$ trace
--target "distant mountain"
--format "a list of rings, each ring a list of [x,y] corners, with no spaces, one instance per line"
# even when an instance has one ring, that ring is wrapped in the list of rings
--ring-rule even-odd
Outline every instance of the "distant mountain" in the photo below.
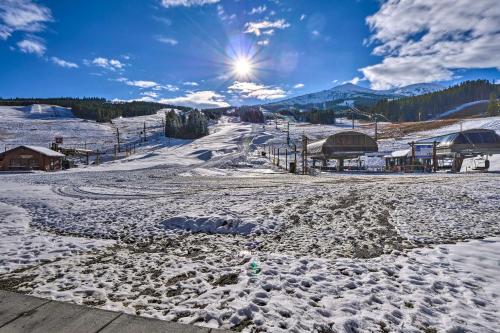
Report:
[[[437,91],[446,88],[437,84],[428,83],[416,84],[388,90],[375,90],[355,85],[350,83],[346,83],[327,90],[322,91],[299,96],[268,104],[265,106],[278,106],[282,107],[297,106],[322,106],[323,103],[328,103],[329,107],[335,106],[344,107],[351,105],[355,103],[368,104],[372,104],[382,99],[395,99],[403,97],[414,96],[420,95]]]
[[[395,88],[387,91],[394,95],[407,97],[414,96],[422,95],[424,94],[431,93],[445,89],[446,87],[438,84],[430,83],[422,83],[420,84],[414,84],[399,88]]]

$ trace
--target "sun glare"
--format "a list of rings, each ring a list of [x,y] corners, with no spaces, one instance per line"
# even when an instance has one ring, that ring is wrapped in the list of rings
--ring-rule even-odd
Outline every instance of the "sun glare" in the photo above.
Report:
[[[233,66],[234,71],[238,76],[242,77],[246,77],[250,75],[252,71],[252,65],[250,61],[248,59],[244,58],[239,58],[234,61]]]

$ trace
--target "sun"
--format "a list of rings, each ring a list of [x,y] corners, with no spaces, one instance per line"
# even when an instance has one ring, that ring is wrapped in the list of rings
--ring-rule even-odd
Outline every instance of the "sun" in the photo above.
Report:
[[[242,57],[238,57],[240,58],[235,59],[233,65],[233,69],[236,75],[240,76],[241,77],[248,77],[252,72],[252,64],[249,60],[249,59]]]

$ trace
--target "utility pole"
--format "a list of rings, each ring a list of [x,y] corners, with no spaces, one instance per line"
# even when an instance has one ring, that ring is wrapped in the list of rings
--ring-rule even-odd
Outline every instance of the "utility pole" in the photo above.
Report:
[[[278,120],[277,122],[278,118],[276,113],[275,116],[275,129],[278,129]]]
[[[294,146],[294,158],[295,172],[293,173],[296,173],[298,168],[297,165],[297,148],[295,143]]]
[[[146,122],[144,122],[143,132],[144,136],[144,142],[148,141],[147,140],[146,131]]]
[[[307,173],[307,143],[308,139],[306,135],[303,135],[303,139],[302,156],[302,171],[303,175],[306,175]]]
[[[286,148],[285,151],[285,170],[288,170],[288,148]]]
[[[119,129],[117,126],[116,131],[117,138],[117,142],[118,154],[120,151],[120,136]]]
[[[379,140],[378,139],[378,119],[376,114],[375,116],[375,141]]]
[[[354,131],[354,109],[352,109],[352,128]]]
[[[164,136],[167,137],[167,113],[165,110],[165,114],[164,129]]]
[[[290,143],[290,123],[288,120],[287,125],[287,147]]]

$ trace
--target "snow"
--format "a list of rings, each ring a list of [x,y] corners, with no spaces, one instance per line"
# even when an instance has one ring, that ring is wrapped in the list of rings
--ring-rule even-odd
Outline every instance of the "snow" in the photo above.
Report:
[[[425,83],[421,84],[414,84],[399,88],[394,88],[387,91],[389,93],[399,96],[403,96],[407,97],[421,95],[438,91],[445,89],[445,87],[441,85],[437,84],[429,83]]]
[[[411,155],[411,149],[406,149],[402,150],[398,150],[391,153],[391,156],[395,158],[402,157],[406,157],[410,155]]]
[[[472,106],[481,104],[485,104],[489,102],[489,100],[477,100],[479,101],[468,102],[470,103],[465,103],[461,105],[449,110],[442,113],[435,118],[437,119],[441,119],[453,114],[461,111],[467,108]]]
[[[375,90],[355,85],[350,83],[346,83],[332,88],[331,89],[294,97],[280,101],[271,103],[270,105],[281,105],[290,106],[297,105],[320,104],[336,100],[345,100],[337,104],[342,105],[349,106],[358,98],[379,99],[383,97],[397,98],[420,95],[444,89],[444,87],[436,84],[423,83],[387,90]]]
[[[38,197],[39,189],[35,190],[31,187],[15,183],[6,183],[2,181],[2,191],[4,200],[0,201],[0,233],[2,236],[2,242],[0,242],[0,274],[18,269],[50,262],[80,253],[92,251],[114,244],[112,241],[74,237],[65,237],[46,232],[41,231],[31,225],[33,216],[28,211],[21,206],[26,205],[31,205],[30,201]],[[8,201],[24,202],[19,205],[11,205]],[[52,199],[57,200],[57,197],[52,196]]]
[[[42,154],[47,156],[54,157],[64,157],[65,155],[63,154],[44,147],[32,146],[21,146],[26,148]]]
[[[284,122],[277,131],[273,125],[253,125],[225,117],[211,128],[211,135],[197,140],[169,140],[162,137],[160,130],[151,133],[147,143],[138,147],[136,153],[119,160],[58,173],[2,174],[0,197],[0,286],[42,297],[208,327],[267,332],[294,332],[449,331],[496,332],[500,324],[499,299],[500,224],[498,220],[500,203],[500,175],[492,173],[383,175],[355,174],[320,174],[314,177],[293,175],[270,165],[269,160],[259,155],[266,143],[282,144],[285,139]],[[299,144],[303,133],[316,140],[351,127],[351,121],[342,118],[337,125],[295,124],[291,126],[291,140]],[[412,134],[402,138],[380,141],[380,151],[393,147],[408,149],[407,141],[456,131],[460,124],[440,129]],[[160,113],[152,116],[117,120],[115,125],[131,133],[147,120],[152,128],[161,118]],[[463,129],[479,127],[500,130],[500,117],[464,121]],[[107,127],[102,135],[113,135],[112,124],[98,124],[71,119],[75,126]],[[35,128],[44,128],[47,120],[21,119]],[[16,132],[18,137],[35,138],[24,126]],[[373,134],[373,127],[355,122],[356,129]],[[51,128],[64,128],[54,121]]]

